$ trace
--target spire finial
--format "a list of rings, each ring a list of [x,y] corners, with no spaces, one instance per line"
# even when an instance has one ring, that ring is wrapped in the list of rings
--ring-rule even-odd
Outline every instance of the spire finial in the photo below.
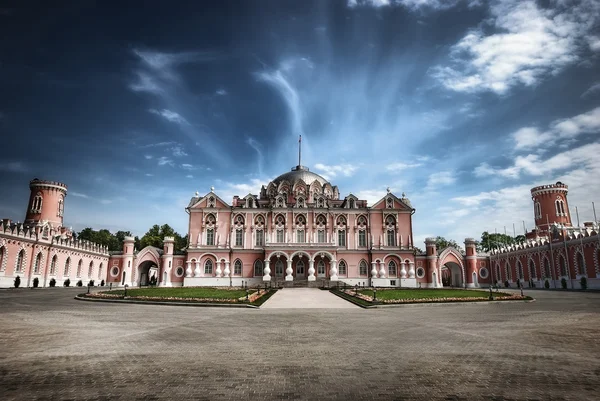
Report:
[[[302,138],[300,134],[299,137],[299,160],[298,165],[301,166],[301,142]]]

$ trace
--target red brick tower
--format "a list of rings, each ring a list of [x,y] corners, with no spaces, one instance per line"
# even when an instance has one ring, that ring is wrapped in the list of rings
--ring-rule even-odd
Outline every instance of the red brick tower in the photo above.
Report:
[[[63,183],[51,181],[40,180],[36,178],[30,182],[30,196],[25,219],[25,225],[33,225],[39,222],[47,221],[54,227],[62,227],[63,223],[64,205],[64,201],[67,194],[67,186]]]
[[[558,181],[556,184],[545,185],[532,188],[531,193],[534,206],[534,213],[535,223],[540,232],[547,232],[549,223],[551,226],[554,222],[568,226],[572,226],[567,200],[568,186]]]

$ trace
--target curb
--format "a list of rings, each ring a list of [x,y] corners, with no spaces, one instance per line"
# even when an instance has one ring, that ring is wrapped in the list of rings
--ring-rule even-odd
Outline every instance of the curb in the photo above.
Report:
[[[180,302],[156,301],[143,301],[137,300],[115,299],[109,299],[93,298],[83,297],[78,295],[74,298],[79,301],[96,302],[121,303],[155,305],[181,306],[202,307],[236,308],[244,308],[259,309],[259,307],[257,306],[245,304],[222,304],[214,303],[216,304],[204,303]]]

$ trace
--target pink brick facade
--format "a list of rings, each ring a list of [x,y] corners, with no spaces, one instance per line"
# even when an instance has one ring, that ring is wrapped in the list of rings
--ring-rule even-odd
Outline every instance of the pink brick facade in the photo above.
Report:
[[[159,286],[219,286],[262,285],[266,282],[288,284],[300,281],[315,285],[340,281],[350,285],[373,285],[385,287],[486,287],[494,283],[516,285],[517,279],[526,286],[543,287],[547,279],[551,287],[560,286],[562,278],[567,278],[570,287],[579,288],[581,277],[587,277],[589,287],[600,286],[600,244],[596,225],[580,230],[572,228],[567,208],[555,237],[551,250],[546,231],[540,228],[529,234],[527,243],[487,254],[478,254],[474,239],[465,239],[465,252],[452,248],[437,250],[434,239],[426,239],[424,255],[415,251],[411,218],[415,211],[405,194],[399,197],[388,191],[372,206],[352,195],[340,197],[338,188],[305,167],[298,166],[262,187],[260,194],[234,198],[230,205],[213,191],[201,196],[197,192],[186,209],[189,220],[189,243],[186,251],[174,250],[173,238],[165,238],[163,249],[149,247],[135,251],[133,238],[125,238],[122,252],[109,253],[105,247],[72,240],[69,230],[61,225],[67,188],[64,184],[35,180],[30,183],[31,193],[24,224],[15,224],[5,219],[0,229],[0,287],[12,286],[16,275],[22,279],[22,286],[31,286],[34,278],[38,278],[40,286],[48,286],[52,278],[60,287],[68,277],[72,286],[81,279],[85,286],[90,280],[116,286],[127,284],[132,286],[147,285],[154,278]],[[566,201],[567,185],[556,183],[561,200],[553,194],[544,200],[538,191],[549,192],[552,186],[532,188],[534,212],[553,210],[564,213],[556,200]]]

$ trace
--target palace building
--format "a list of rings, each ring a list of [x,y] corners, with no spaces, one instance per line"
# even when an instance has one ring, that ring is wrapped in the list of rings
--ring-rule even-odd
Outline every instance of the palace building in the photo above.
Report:
[[[234,197],[230,205],[212,190],[203,196],[195,193],[186,209],[189,221],[188,244],[184,250],[174,250],[174,238],[165,237],[163,248],[147,247],[140,250],[134,249],[134,238],[126,236],[122,252],[110,252],[103,246],[73,239],[71,231],[62,225],[68,186],[61,183],[35,179],[30,182],[31,193],[24,222],[17,224],[5,218],[0,226],[0,287],[11,287],[18,275],[23,286],[31,286],[36,277],[39,286],[49,286],[52,279],[61,287],[68,278],[72,287],[80,279],[85,286],[92,279],[97,286],[101,280],[114,286],[146,286],[154,276],[159,286],[258,286],[270,281],[273,285],[296,286],[318,286],[337,282],[382,287],[433,288],[446,286],[476,288],[493,284],[545,288],[561,288],[566,280],[568,288],[580,288],[584,277],[588,288],[600,288],[600,240],[597,223],[587,223],[581,228],[572,226],[567,201],[567,185],[560,183],[533,188],[531,193],[537,228],[528,234],[525,243],[501,247],[488,254],[477,252],[477,242],[470,238],[464,239],[465,251],[450,247],[439,251],[433,238],[425,240],[425,253],[419,253],[414,244],[412,218],[416,210],[404,193],[400,197],[388,190],[373,206],[351,194],[341,198],[339,188],[300,164],[261,188],[260,193]]]

